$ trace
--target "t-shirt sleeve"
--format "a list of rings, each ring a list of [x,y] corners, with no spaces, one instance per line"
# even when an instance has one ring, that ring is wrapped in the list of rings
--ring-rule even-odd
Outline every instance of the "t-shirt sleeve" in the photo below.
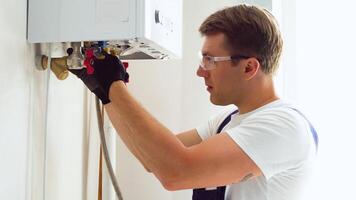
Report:
[[[309,132],[304,119],[295,112],[294,111],[288,112],[265,111],[252,116],[248,117],[241,122],[241,124],[225,131],[243,150],[256,164],[261,170],[267,180],[276,174],[290,168],[303,161],[311,147]]]
[[[237,108],[230,108],[226,110],[221,112],[218,114],[212,117],[205,123],[197,127],[196,128],[197,131],[202,140],[204,140],[216,134],[218,127],[227,116],[233,112]]]

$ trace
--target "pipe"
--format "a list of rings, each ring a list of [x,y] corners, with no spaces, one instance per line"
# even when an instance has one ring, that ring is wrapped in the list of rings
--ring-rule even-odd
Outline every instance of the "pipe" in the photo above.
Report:
[[[83,62],[84,62],[84,58],[81,52],[81,42],[72,42],[71,44],[73,52],[68,56],[67,61],[67,65],[69,69],[82,69],[84,67]]]
[[[119,200],[123,200],[122,194],[119,187],[118,182],[115,176],[114,172],[110,159],[106,142],[104,128],[102,114],[101,116],[100,102],[97,96],[96,99],[96,109],[97,113],[98,123],[99,130],[101,143],[103,151],[104,157],[106,164],[110,177],[110,178],[116,194]]]

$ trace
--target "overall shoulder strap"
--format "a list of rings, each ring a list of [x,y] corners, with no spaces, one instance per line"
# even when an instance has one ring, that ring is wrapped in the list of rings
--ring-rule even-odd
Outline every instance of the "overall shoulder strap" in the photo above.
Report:
[[[193,190],[192,200],[224,200],[225,198],[225,194],[226,186],[220,186],[214,189],[198,188]],[[226,125],[231,121],[231,117],[232,115],[237,113],[238,111],[239,110],[235,110],[235,111],[228,115],[219,126],[217,132],[218,135]]]
[[[217,134],[219,134],[222,130],[231,120],[231,116],[234,114],[238,113],[238,110],[235,110],[235,111],[228,115],[219,126],[217,130]]]

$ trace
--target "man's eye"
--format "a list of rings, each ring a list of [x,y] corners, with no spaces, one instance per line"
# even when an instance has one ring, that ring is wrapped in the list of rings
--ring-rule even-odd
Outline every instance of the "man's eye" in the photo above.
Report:
[[[212,58],[207,56],[205,57],[205,61],[210,62],[212,61]]]

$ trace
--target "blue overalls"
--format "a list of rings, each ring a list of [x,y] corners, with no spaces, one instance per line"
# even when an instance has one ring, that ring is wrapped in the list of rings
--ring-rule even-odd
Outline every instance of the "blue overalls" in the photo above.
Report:
[[[193,189],[193,193],[192,200],[224,200],[225,198],[225,194],[226,186],[220,186],[215,189],[211,189],[207,190],[205,188]],[[310,130],[311,130],[316,147],[317,150],[318,148],[318,137],[317,133],[315,129],[306,117],[298,110],[294,108],[290,107],[292,109],[301,115],[308,122]],[[217,134],[219,134],[222,130],[231,120],[231,116],[234,114],[238,113],[238,109],[226,117],[219,127],[218,126]]]

